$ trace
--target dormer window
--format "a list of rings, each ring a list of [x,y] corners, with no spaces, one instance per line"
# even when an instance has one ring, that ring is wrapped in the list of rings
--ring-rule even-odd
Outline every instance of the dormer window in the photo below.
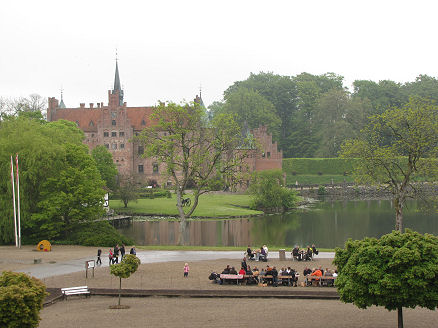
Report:
[[[89,124],[90,127],[93,127],[94,126],[94,122],[92,121],[90,121]]]
[[[145,126],[146,124],[145,120],[143,119],[141,123],[141,125]]]

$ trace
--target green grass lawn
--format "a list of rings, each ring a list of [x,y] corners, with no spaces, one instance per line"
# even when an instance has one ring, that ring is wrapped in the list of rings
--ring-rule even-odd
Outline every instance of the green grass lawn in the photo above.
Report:
[[[205,194],[200,196],[198,205],[193,215],[191,216],[200,217],[217,217],[240,216],[246,216],[259,214],[263,214],[263,212],[249,209],[250,199],[250,195],[232,194]],[[127,208],[124,208],[123,202],[119,200],[110,200],[109,205],[117,212],[151,215],[169,215],[174,216],[178,215],[176,204],[176,196],[172,194],[172,198],[138,199],[138,202],[129,202]],[[190,197],[190,195],[186,195],[185,197]]]

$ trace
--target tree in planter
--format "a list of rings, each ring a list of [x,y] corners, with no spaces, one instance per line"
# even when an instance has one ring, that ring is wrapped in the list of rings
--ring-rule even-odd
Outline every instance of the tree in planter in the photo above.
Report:
[[[0,277],[0,327],[13,328],[18,327],[29,328],[38,327],[40,319],[39,313],[42,308],[44,298],[46,295],[45,287],[42,282],[35,278],[29,276],[23,273],[19,273],[4,271]]]
[[[138,259],[135,255],[129,254],[124,256],[120,264],[111,265],[110,268],[110,273],[115,276],[119,277],[119,290],[118,305],[114,308],[119,308],[121,307],[120,303],[121,295],[121,284],[122,278],[129,278],[131,274],[137,271],[138,267],[141,263],[139,257]]]
[[[414,183],[416,177],[421,176],[433,179],[437,174],[438,167],[436,159],[438,152],[438,107],[433,105],[429,102],[418,98],[411,98],[407,104],[401,108],[390,109],[382,114],[371,117],[369,125],[361,131],[360,136],[356,139],[347,141],[342,147],[341,156],[345,158],[357,158],[353,173],[357,182],[380,186],[392,192],[396,219],[395,229],[403,232],[403,209],[408,198],[414,197],[417,193],[417,189]]]
[[[398,327],[403,328],[402,307],[416,308],[416,306],[425,307],[432,310],[438,307],[438,285],[435,280],[438,275],[438,238],[429,234],[422,235],[407,228],[405,233],[395,231],[383,236],[379,239],[369,238],[354,241],[350,239],[346,242],[344,249],[336,248],[334,263],[337,267],[338,273],[336,284],[341,301],[348,303],[353,303],[358,307],[364,309],[372,305],[383,306],[390,311],[398,309]]]
[[[252,209],[262,210],[266,212],[274,212],[283,211],[295,207],[297,200],[296,192],[283,186],[283,176],[281,170],[265,170],[267,171],[255,172],[254,171],[249,189],[252,200],[250,205]]]
[[[179,244],[185,244],[185,235],[186,219],[192,215],[198,204],[200,195],[208,192],[217,187],[217,175],[230,184],[240,183],[246,165],[244,161],[252,150],[244,146],[252,143],[249,136],[242,137],[239,126],[230,114],[218,114],[210,121],[206,120],[206,115],[197,103],[189,104],[162,103],[153,110],[152,119],[157,123],[147,128],[134,140],[145,146],[145,156],[155,159],[165,167],[165,173],[169,179],[173,180],[173,184],[177,198],[177,207],[180,219],[180,225]],[[183,208],[183,195],[190,185],[193,192],[193,198],[190,206]]]

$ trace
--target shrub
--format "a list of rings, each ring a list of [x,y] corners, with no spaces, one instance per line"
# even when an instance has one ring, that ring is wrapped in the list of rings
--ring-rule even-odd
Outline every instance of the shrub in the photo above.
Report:
[[[135,255],[129,254],[125,256],[124,257],[120,264],[112,265],[110,267],[110,273],[118,277],[120,282],[119,285],[119,291],[118,304],[120,307],[121,287],[121,279],[124,278],[129,278],[131,274],[137,271],[138,267],[141,263],[139,257],[138,259]]]
[[[325,186],[319,186],[318,190],[317,194],[318,192],[318,195],[324,195],[326,194],[326,190]]]
[[[29,276],[23,273],[16,273],[8,271],[4,271],[0,277],[0,327],[10,328],[21,327],[27,328],[38,327],[40,319],[39,313],[42,308],[44,297],[46,296],[45,287],[42,282],[35,278]]]
[[[256,172],[253,174],[249,190],[252,197],[250,207],[254,209],[262,210],[266,212],[273,212],[284,211],[295,206],[297,199],[297,195],[293,190],[283,187],[283,176],[281,170],[267,170],[269,171]]]
[[[111,247],[117,244],[122,244],[131,245],[135,244],[133,240],[120,234],[110,223],[106,222],[94,222],[81,225],[79,228],[72,233],[69,240],[65,240],[59,243],[68,244],[77,244],[85,246],[106,246]]]

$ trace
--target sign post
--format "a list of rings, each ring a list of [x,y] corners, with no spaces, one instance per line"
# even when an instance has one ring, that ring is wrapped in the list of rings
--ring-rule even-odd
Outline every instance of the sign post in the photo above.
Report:
[[[92,267],[92,274],[94,279],[94,272],[95,264],[95,260],[87,260],[89,261],[85,261],[86,278],[87,280],[88,276],[88,269],[91,269]]]

